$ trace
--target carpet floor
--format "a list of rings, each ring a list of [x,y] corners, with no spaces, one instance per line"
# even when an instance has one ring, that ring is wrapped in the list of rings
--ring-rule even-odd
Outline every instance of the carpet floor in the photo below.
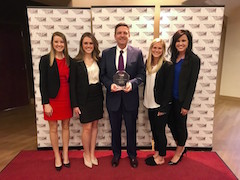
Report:
[[[110,150],[96,150],[96,156],[99,162],[99,166],[95,166],[91,169],[86,167],[83,163],[83,150],[73,150],[69,151],[69,156],[71,164],[70,168],[63,167],[61,171],[57,172],[54,167],[54,160],[53,151],[48,150],[44,151],[35,151],[21,151],[0,173],[0,180],[27,180],[64,179],[69,179],[73,180],[77,179],[86,180],[128,180],[159,180],[157,179],[166,180],[205,180],[209,179],[214,180],[236,180],[237,178],[215,152],[188,151],[186,155],[183,157],[181,162],[175,166],[168,165],[167,162],[172,158],[174,151],[167,151],[166,160],[165,164],[157,166],[147,166],[144,161],[145,158],[150,156],[154,153],[151,151],[137,151],[139,164],[138,168],[131,168],[126,151],[122,151],[122,156],[118,167],[113,168],[111,165],[112,153]]]

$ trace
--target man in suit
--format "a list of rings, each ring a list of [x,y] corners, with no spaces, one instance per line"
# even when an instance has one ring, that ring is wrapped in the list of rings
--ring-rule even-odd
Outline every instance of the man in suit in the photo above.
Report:
[[[124,119],[127,133],[127,151],[130,161],[130,165],[135,169],[138,165],[136,149],[136,121],[138,113],[139,101],[139,96],[138,87],[145,79],[145,71],[142,53],[141,50],[128,45],[128,40],[130,36],[129,26],[124,23],[120,23],[115,26],[115,34],[114,36],[117,43],[117,46],[107,49],[102,52],[102,60],[100,66],[101,71],[100,74],[100,78],[107,90],[106,97],[106,104],[109,116],[111,126],[112,134],[112,148],[114,156],[111,163],[113,167],[118,166],[121,155],[121,132],[122,118]],[[130,79],[123,88],[114,83],[113,82],[113,75],[119,70],[124,70],[130,75]],[[123,60],[124,61],[118,62],[121,55]]]

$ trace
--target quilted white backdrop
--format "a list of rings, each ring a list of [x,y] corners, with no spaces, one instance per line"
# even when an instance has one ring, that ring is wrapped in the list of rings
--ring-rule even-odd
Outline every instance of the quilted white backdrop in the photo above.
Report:
[[[188,119],[189,135],[187,146],[192,147],[212,147],[212,141],[214,109],[216,81],[218,58],[224,7],[161,7],[160,18],[160,35],[166,42],[168,47],[170,38],[175,31],[179,29],[188,29],[193,33],[194,43],[194,52],[200,56],[202,62],[196,91]],[[56,31],[62,31],[66,36],[68,41],[69,53],[73,57],[77,54],[79,46],[79,41],[81,36],[84,32],[91,31],[91,10],[87,8],[75,8],[71,9],[63,8],[45,8],[28,7],[28,15],[32,53],[36,111],[37,137],[38,147],[51,147],[47,122],[43,120],[41,100],[39,89],[39,72],[38,68],[40,57],[50,51],[50,41],[52,33]],[[123,21],[130,25],[131,36],[130,42],[133,46],[138,47],[143,51],[144,59],[146,59],[148,48],[153,38],[154,26],[154,7],[145,7],[136,6],[132,7],[92,7],[92,28],[99,42],[100,50],[110,47],[115,45],[114,36],[114,26],[119,22]],[[150,128],[146,111],[142,104],[142,86],[140,89],[140,101],[139,114],[137,122],[137,146],[151,146],[151,135]],[[99,130],[97,142],[97,146],[111,146],[111,130],[106,109],[104,109],[104,118],[99,121]],[[81,141],[81,125],[78,120],[72,118],[70,125],[70,146],[82,146]],[[167,128],[168,146],[175,146],[170,133]],[[122,135],[122,145],[126,146],[126,138],[124,125],[123,124]]]

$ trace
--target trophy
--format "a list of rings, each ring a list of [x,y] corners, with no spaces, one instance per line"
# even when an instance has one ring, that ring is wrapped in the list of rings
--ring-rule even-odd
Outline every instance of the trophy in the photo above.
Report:
[[[129,80],[130,79],[130,75],[125,71],[118,71],[114,74],[113,78],[113,82],[117,85],[121,87],[127,86],[126,85],[126,84]]]

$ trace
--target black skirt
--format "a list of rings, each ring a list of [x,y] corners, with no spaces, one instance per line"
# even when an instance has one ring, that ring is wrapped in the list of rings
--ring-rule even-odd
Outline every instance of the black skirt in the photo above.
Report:
[[[89,90],[87,100],[85,106],[80,108],[81,112],[80,117],[80,122],[83,123],[88,123],[103,118],[103,94],[102,87],[100,83],[96,83],[98,84],[90,84],[89,86]]]

